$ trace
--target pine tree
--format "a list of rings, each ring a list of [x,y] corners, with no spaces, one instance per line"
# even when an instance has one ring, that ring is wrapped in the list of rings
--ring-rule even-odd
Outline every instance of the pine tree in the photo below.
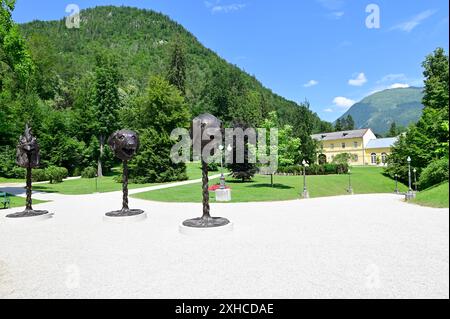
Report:
[[[246,136],[244,139],[244,155],[243,159],[244,159],[243,163],[237,163],[237,156],[236,152],[237,150],[236,143],[233,143],[233,163],[227,165],[227,168],[231,170],[233,178],[239,179],[243,182],[251,180],[257,171],[256,163],[249,163],[249,155],[250,149],[255,147],[249,147],[248,142],[249,142]],[[241,122],[237,121],[233,123],[233,128],[239,128],[245,131],[249,126],[248,124]]]
[[[355,123],[351,115],[348,115],[346,119],[345,120],[345,130],[354,130],[355,128]]]
[[[387,137],[394,137],[398,135],[398,133],[396,123],[394,120],[391,124]]]
[[[178,89],[184,96],[186,91],[185,85],[186,77],[186,62],[184,46],[178,37],[173,44],[172,49],[169,68],[168,67],[167,76],[168,82],[178,88]]]
[[[334,129],[335,129],[336,132],[344,130],[343,129],[343,120],[339,118],[339,119],[336,120]]]
[[[119,75],[116,62],[113,58],[105,54],[97,55],[94,84],[94,105],[97,121],[97,125],[96,129],[98,133],[100,155],[98,159],[98,171],[97,173],[99,177],[103,176],[102,160],[104,156],[104,148],[107,137],[117,128],[117,113],[120,103],[118,88],[119,82]]]
[[[186,167],[184,163],[173,163],[170,156],[171,147],[177,142],[170,138],[171,131],[177,128],[188,128],[190,116],[188,107],[180,93],[174,86],[168,83],[166,79],[154,76],[150,79],[146,94],[138,99],[137,103],[132,106],[130,110],[130,115],[124,124],[128,127],[139,131],[141,145],[138,153],[130,163],[130,178],[134,181],[139,183],[164,182],[187,179],[186,171]]]

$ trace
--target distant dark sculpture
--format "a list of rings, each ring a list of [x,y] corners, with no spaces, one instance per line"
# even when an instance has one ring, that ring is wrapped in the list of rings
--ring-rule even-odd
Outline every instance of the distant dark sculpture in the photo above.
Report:
[[[202,217],[185,220],[183,223],[184,226],[200,228],[215,227],[224,226],[230,223],[228,219],[220,217],[211,217],[210,214],[209,198],[208,183],[208,173],[207,164],[203,151],[206,146],[217,151],[218,147],[221,143],[221,140],[215,139],[211,140],[210,136],[216,135],[221,129],[221,124],[220,120],[210,114],[203,114],[193,119],[192,136],[194,146],[200,144],[202,172],[202,192],[203,198],[202,202],[203,206],[203,213]],[[201,129],[195,129],[195,127],[199,128]]]
[[[118,217],[133,216],[138,215],[144,213],[144,211],[139,209],[130,209],[128,205],[128,162],[136,153],[139,147],[139,139],[137,134],[133,131],[123,129],[115,132],[108,138],[108,143],[116,157],[122,160],[123,164],[122,185],[123,196],[122,209],[117,211],[114,211],[106,213],[106,216],[113,217]]]
[[[31,128],[26,123],[24,134],[20,137],[19,142],[16,148],[16,164],[26,169],[26,207],[24,211],[7,215],[6,217],[14,218],[21,217],[31,217],[36,216],[43,215],[48,213],[48,211],[42,210],[33,210],[32,207],[32,168],[38,167],[40,163],[39,146],[36,138],[32,134]]]

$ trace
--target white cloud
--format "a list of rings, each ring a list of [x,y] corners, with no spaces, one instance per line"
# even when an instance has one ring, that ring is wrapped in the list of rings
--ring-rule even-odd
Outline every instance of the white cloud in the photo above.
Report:
[[[394,81],[406,81],[407,79],[406,75],[402,73],[398,73],[400,74],[389,74],[385,75],[382,79],[378,80],[376,83],[380,84],[387,83],[391,83]]]
[[[354,104],[357,102],[353,100],[345,97],[340,96],[333,98],[333,102],[337,107],[342,108],[348,109],[349,108]]]
[[[309,81],[302,86],[306,87],[311,87],[317,85],[319,82],[315,80],[311,80]]]
[[[406,75],[402,73],[391,73],[393,74],[388,74],[382,77],[380,80],[376,81],[376,87],[372,88],[368,95],[388,89],[401,88],[407,88],[412,86],[415,87],[419,87],[423,85],[423,78],[411,78]]]
[[[410,87],[410,85],[405,83],[395,83],[391,85],[390,84],[389,89],[400,88],[406,88]]]
[[[331,10],[336,10],[342,7],[343,3],[343,1],[341,0],[317,0],[318,3],[325,8]]]
[[[361,86],[367,82],[367,79],[364,73],[359,73],[355,79],[350,79],[348,82],[349,85],[356,86]]]
[[[410,32],[421,23],[421,22],[430,17],[437,11],[429,9],[422,12],[413,17],[409,20],[396,25],[390,28],[390,30],[400,30],[406,32]]]
[[[331,113],[333,112],[333,109],[331,108],[327,108],[323,110],[324,112]]]
[[[342,11],[334,11],[336,12],[332,12],[331,14],[334,18],[339,19],[344,16],[345,13]]]
[[[246,7],[246,4],[242,3],[234,3],[223,5],[221,4],[221,0],[216,0],[212,2],[208,1],[204,1],[205,6],[210,9],[212,13],[226,13],[234,11],[237,11]]]

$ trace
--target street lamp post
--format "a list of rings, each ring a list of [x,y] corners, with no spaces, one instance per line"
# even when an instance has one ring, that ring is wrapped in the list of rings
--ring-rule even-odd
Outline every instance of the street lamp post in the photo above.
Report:
[[[398,186],[398,176],[399,175],[395,174],[395,188],[394,193],[397,194],[399,193]]]
[[[223,151],[224,147],[223,145],[219,145],[220,154],[221,162],[221,168],[220,185],[220,189],[225,189],[225,180],[223,172]]]
[[[347,192],[351,195],[355,194],[354,193],[352,188],[351,179],[351,171],[349,167],[348,172],[349,180]]]
[[[417,171],[415,167],[413,170],[414,174],[414,191],[417,192],[417,180],[416,175]]]
[[[220,189],[225,189],[225,178],[223,172],[223,153],[224,147],[223,145],[219,145],[220,154],[221,160],[221,168],[220,185]],[[228,151],[226,152],[231,152],[232,150],[232,149],[231,145],[228,145],[226,150]]]
[[[411,183],[411,160],[410,156],[407,157],[408,167],[408,191],[405,195],[405,199],[408,200],[412,199],[414,198],[414,194],[412,190]]]
[[[309,198],[309,193],[307,189],[306,180],[306,169],[309,165],[308,164],[305,160],[302,161],[303,167],[303,190],[302,197],[305,198]]]

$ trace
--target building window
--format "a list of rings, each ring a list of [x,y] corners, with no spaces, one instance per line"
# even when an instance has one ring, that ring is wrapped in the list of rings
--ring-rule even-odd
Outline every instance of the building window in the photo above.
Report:
[[[354,144],[354,148],[357,148],[358,146],[358,142],[355,141]]]
[[[344,150],[346,146],[345,143],[342,143],[342,147]]]
[[[381,156],[381,160],[384,165],[386,162],[386,158],[387,154],[386,153],[382,153]]]
[[[330,144],[330,148],[333,149],[334,149],[334,144]]]
[[[372,164],[376,164],[376,157],[377,159],[376,153],[371,153],[371,162]]]
[[[354,162],[358,162],[358,156],[356,153],[354,156]]]
[[[327,158],[325,154],[319,154],[318,159],[319,164],[323,164],[327,163]]]

